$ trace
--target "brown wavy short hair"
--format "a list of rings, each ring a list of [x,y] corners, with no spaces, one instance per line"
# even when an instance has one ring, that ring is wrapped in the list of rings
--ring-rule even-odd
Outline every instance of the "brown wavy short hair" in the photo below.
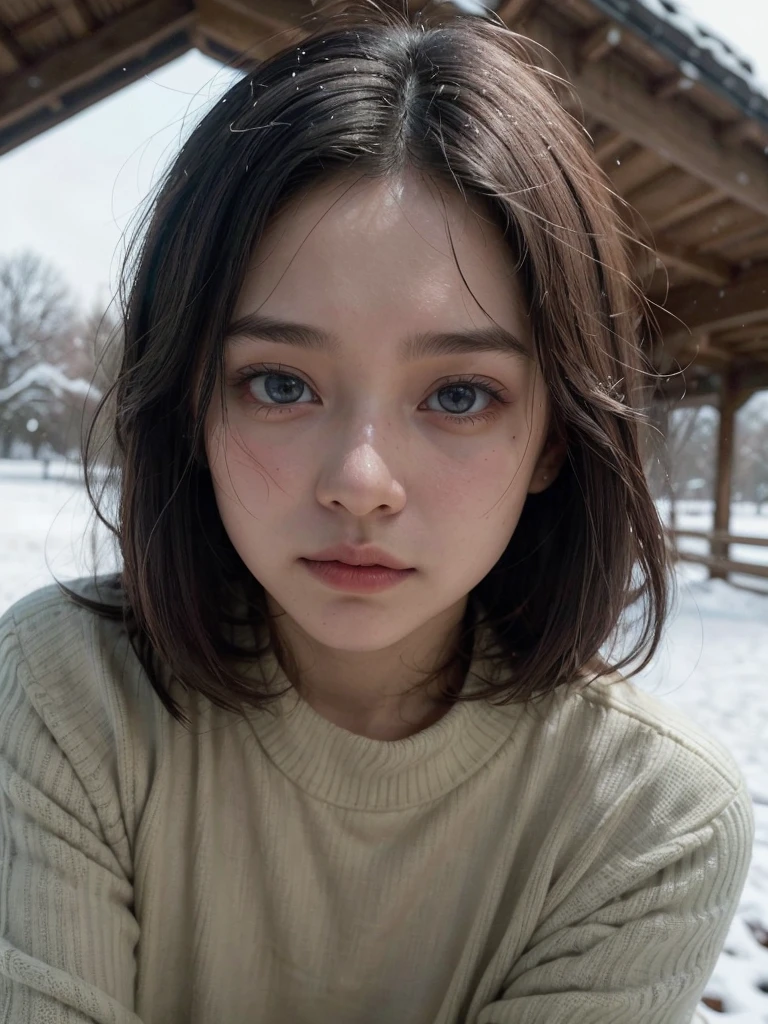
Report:
[[[411,166],[482,202],[503,231],[518,262],[538,362],[549,391],[555,423],[567,440],[568,461],[552,486],[528,499],[504,554],[469,596],[497,639],[501,672],[472,698],[525,703],[575,679],[587,666],[599,673],[646,665],[657,648],[668,607],[669,572],[662,527],[644,475],[639,445],[647,374],[640,335],[648,313],[632,278],[626,236],[616,200],[592,155],[591,139],[562,103],[562,83],[537,65],[532,44],[494,19],[462,15],[442,4],[438,12],[409,15],[366,3],[336,5],[312,17],[299,44],[286,46],[236,83],[199,122],[169,168],[128,252],[120,291],[124,350],[119,375],[86,441],[88,491],[98,507],[105,493],[95,474],[96,436],[105,422],[115,442],[114,477],[118,512],[110,524],[119,542],[123,568],[114,582],[119,601],[76,599],[101,613],[124,618],[154,688],[175,718],[185,719],[166,682],[172,677],[228,710],[267,706],[269,696],[242,664],[261,655],[267,612],[264,590],[244,566],[223,529],[203,453],[203,419],[221,378],[223,339],[252,253],[269,221],[303,189],[335,175],[388,176]],[[253,643],[234,642],[227,610],[241,599],[242,622],[253,625]],[[466,657],[470,637],[467,629],[450,658]]]

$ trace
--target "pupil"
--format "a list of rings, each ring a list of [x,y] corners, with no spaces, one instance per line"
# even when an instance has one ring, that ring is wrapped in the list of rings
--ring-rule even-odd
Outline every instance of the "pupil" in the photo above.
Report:
[[[465,412],[472,407],[474,400],[474,388],[467,385],[458,384],[448,386],[440,390],[440,402],[447,411],[452,413]],[[448,406],[459,406],[449,408]],[[443,399],[447,396],[447,400]]]
[[[267,375],[264,380],[265,391],[273,401],[284,404],[288,403],[300,397],[304,386],[301,380],[285,375],[272,373]]]

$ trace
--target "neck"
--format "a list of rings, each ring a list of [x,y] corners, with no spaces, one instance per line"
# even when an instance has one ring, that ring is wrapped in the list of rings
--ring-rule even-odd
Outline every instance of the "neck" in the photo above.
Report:
[[[348,731],[374,739],[391,740],[403,738],[425,729],[444,715],[451,705],[439,699],[440,685],[449,682],[458,690],[469,666],[454,663],[427,687],[421,685],[445,660],[450,651],[454,649],[463,623],[467,602],[466,597],[392,646],[375,651],[352,651],[330,648],[312,638],[286,614],[280,614],[274,621],[280,646],[289,653],[289,664],[283,666],[295,688],[319,714]],[[269,597],[271,615],[278,610]]]

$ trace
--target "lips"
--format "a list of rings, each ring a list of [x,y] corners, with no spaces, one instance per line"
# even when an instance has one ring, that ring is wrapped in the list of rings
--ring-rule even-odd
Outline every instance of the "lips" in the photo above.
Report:
[[[353,566],[378,566],[398,570],[406,570],[413,567],[378,547],[371,545],[358,546],[346,544],[340,544],[306,557],[309,561],[336,561]]]

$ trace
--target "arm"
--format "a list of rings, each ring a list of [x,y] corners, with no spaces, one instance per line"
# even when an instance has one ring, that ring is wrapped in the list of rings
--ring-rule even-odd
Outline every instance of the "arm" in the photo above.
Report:
[[[726,807],[711,820],[643,857],[652,868],[645,879],[609,901],[590,909],[589,879],[551,916],[560,920],[541,922],[525,954],[512,966],[500,999],[481,1009],[474,1024],[697,1024],[705,1018],[696,1009],[723,947],[746,880],[754,836],[754,819],[750,797],[743,782]]]
[[[103,738],[81,706],[76,709],[85,724],[80,732],[59,723],[56,705],[31,675],[15,635],[10,614],[0,622],[0,1019],[18,1024],[91,1024],[142,1024],[133,1012],[135,972],[134,952],[140,931],[132,910],[133,890],[130,870],[105,837],[116,814],[108,779],[92,768],[109,754],[99,748]]]

